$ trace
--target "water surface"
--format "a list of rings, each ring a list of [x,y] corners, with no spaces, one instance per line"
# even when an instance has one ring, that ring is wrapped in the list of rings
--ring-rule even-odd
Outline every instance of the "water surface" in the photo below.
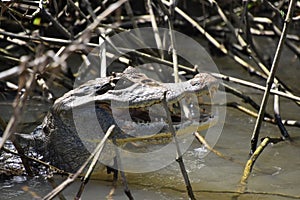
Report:
[[[184,158],[185,164],[197,199],[216,199],[220,200],[235,199],[235,194],[233,192],[237,191],[238,184],[243,172],[244,166],[247,160],[250,146],[250,140],[255,122],[254,118],[232,108],[228,108],[222,133],[214,148],[227,156],[232,157],[234,161],[223,159],[213,153],[209,153],[206,157],[200,157],[206,150],[195,140],[189,150],[185,153]],[[255,168],[248,181],[247,193],[241,195],[237,198],[242,200],[255,199],[263,199],[267,200],[280,199],[300,199],[300,146],[299,128],[287,127],[287,129],[294,140],[294,143],[284,142],[276,144],[270,144],[259,157],[256,163]],[[155,172],[140,174],[126,174],[131,191],[136,199],[179,199],[188,199],[183,180],[179,168],[178,164],[175,162],[167,167]],[[9,180],[1,180],[0,186],[1,199],[34,199],[35,195],[41,197],[51,191],[51,185],[42,177],[30,178],[23,176],[16,176]],[[105,199],[111,187],[111,175],[104,175],[98,180],[94,180],[88,183],[82,199]],[[248,73],[238,67],[233,61],[223,58],[215,59],[222,73],[264,84],[264,82],[248,75]],[[281,98],[281,110],[282,118],[287,119],[300,119],[299,107],[287,99]],[[298,68],[288,68],[288,73],[280,66],[279,71],[280,78],[295,88],[295,85],[299,85],[298,77],[300,76]],[[280,137],[280,130],[273,124],[263,123],[261,130],[261,136]],[[252,89],[236,85],[233,85],[252,97],[259,104],[262,97],[262,92]],[[73,199],[79,188],[79,181],[69,187],[64,193],[67,199]],[[121,181],[119,181],[114,199],[126,199],[122,189]],[[228,93],[226,101],[234,101],[243,104],[241,100]],[[270,105],[266,110],[272,114],[272,103],[273,97],[270,97]],[[286,65],[293,66],[292,59],[285,59]],[[290,55],[288,51],[283,54]],[[56,181],[59,182],[60,178]]]

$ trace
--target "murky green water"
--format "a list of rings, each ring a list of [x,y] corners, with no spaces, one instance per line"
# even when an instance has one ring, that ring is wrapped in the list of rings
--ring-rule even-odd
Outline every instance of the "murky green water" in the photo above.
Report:
[[[300,192],[299,188],[300,184],[300,141],[299,128],[287,127],[289,133],[294,139],[294,143],[283,142],[268,146],[260,156],[257,161],[253,172],[249,178],[248,187],[245,193],[236,198],[234,193],[237,189],[238,184],[243,172],[244,166],[248,157],[250,143],[250,139],[255,122],[255,119],[232,108],[228,108],[223,131],[214,148],[227,156],[233,157],[234,161],[230,161],[219,157],[212,153],[202,158],[198,155],[207,149],[194,150],[201,147],[196,140],[184,156],[185,164],[197,199],[218,199],[222,200],[231,199],[238,199],[242,200],[251,199],[300,199]],[[127,174],[128,182],[134,197],[138,199],[188,199],[183,180],[177,162],[159,171],[142,174]],[[49,183],[42,178],[32,178],[16,176],[10,180],[1,180],[0,185],[0,191],[1,199],[34,199],[35,195],[41,197],[51,191],[51,187]],[[111,175],[103,175],[100,180],[91,181],[86,187],[82,199],[104,199],[109,192],[111,185]],[[279,68],[279,76],[294,88],[299,84],[299,80],[300,74],[297,62],[286,58],[285,65]],[[262,83],[262,82],[253,77],[249,77],[247,73],[241,69],[233,62],[227,59],[221,58],[216,61],[222,73]],[[282,118],[287,119],[300,119],[299,107],[292,103],[288,100],[281,98],[281,110]],[[274,125],[263,123],[261,131],[261,136],[278,137],[280,134],[279,129]],[[262,93],[256,90],[234,85],[255,99],[258,104],[261,101]],[[64,194],[67,199],[73,199],[79,188],[79,181],[67,188]],[[114,199],[126,199],[122,189],[121,180],[119,182]],[[227,95],[227,101],[236,101],[242,104],[241,100],[231,95]],[[269,113],[272,113],[272,105],[268,109]],[[273,97],[270,97],[271,104]],[[1,104],[2,108],[6,104]],[[292,67],[287,68],[287,66],[296,66]],[[297,92],[300,93],[298,88]]]

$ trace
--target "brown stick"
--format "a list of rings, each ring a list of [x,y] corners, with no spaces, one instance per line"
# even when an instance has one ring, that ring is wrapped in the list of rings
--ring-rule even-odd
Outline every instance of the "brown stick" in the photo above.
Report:
[[[279,97],[278,95],[274,95],[274,114],[276,123],[281,132],[281,134],[283,137],[283,139],[291,140],[291,136],[290,138],[289,134],[284,125],[282,122],[280,114],[280,110]],[[278,85],[276,85],[276,89],[278,90]]]
[[[174,139],[177,153],[176,160],[179,164],[185,183],[187,189],[188,195],[190,199],[194,200],[196,199],[194,195],[190,181],[182,158],[182,154],[180,149],[178,140],[176,134],[176,133],[172,124],[171,113],[170,115],[169,107],[168,109],[165,93],[164,96],[162,103],[167,115],[167,119],[166,121],[169,127],[170,132],[171,132]]]
[[[231,157],[224,155],[220,152],[212,148],[206,141],[203,136],[202,136],[197,132],[195,132],[194,135],[200,143],[202,143],[207,149],[215,154],[220,157],[226,160],[233,161],[235,160],[233,159],[235,158]]]
[[[238,193],[243,193],[246,191],[247,187],[247,183],[255,162],[260,154],[262,153],[266,146],[270,143],[276,143],[284,140],[281,139],[283,138],[271,138],[267,137],[265,138],[264,138],[258,147],[248,160],[245,166],[244,171],[239,184],[238,187]]]
[[[104,137],[89,157],[82,166],[78,169],[76,173],[70,176],[63,182],[57,187],[45,196],[44,195],[43,200],[48,200],[52,199],[56,196],[62,191],[69,185],[74,182],[77,177],[82,173],[84,169],[88,164],[95,156],[97,153],[97,152],[101,151],[106,141],[113,131],[113,130],[115,126],[113,124],[107,131]]]
[[[283,47],[284,41],[286,36],[287,28],[291,19],[293,12],[294,6],[296,1],[294,0],[290,0],[290,2],[287,15],[284,24],[281,37],[278,44],[270,72],[267,80],[265,93],[264,94],[259,112],[258,117],[256,121],[255,127],[252,134],[251,140],[251,144],[250,155],[253,154],[256,148],[259,135],[260,128],[263,120],[265,110],[267,105],[268,99],[270,92],[275,76],[276,71],[278,66],[279,60]]]
[[[260,90],[265,91],[266,87],[247,81],[233,77],[221,74],[216,73],[212,73],[213,76],[229,82],[237,83],[241,85],[254,88]],[[300,101],[300,97],[295,95],[283,92],[277,90],[271,89],[270,92],[272,94],[276,94],[289,99],[296,101]]]
[[[18,142],[13,134],[15,131],[19,122],[25,106],[25,102],[30,93],[33,88],[34,81],[35,75],[35,71],[31,74],[26,71],[26,67],[27,61],[25,61],[20,68],[22,70],[20,74],[21,74],[19,78],[19,83],[18,89],[19,91],[15,99],[13,104],[14,110],[13,114],[5,128],[0,145],[0,149],[2,149],[7,139],[10,139],[19,153],[21,155],[24,155],[24,151],[20,144]],[[21,158],[23,164],[26,171],[29,176],[33,176],[34,175],[29,164],[27,159],[25,157],[21,156]],[[20,91],[22,89],[25,88],[25,92],[21,95]]]
[[[116,158],[115,161],[118,169],[115,173],[119,173],[118,172],[119,169],[121,176],[124,188],[124,192],[129,199],[130,200],[134,200],[134,199],[128,186],[127,180],[125,174],[123,170],[123,168],[120,156],[119,150],[116,144],[116,141],[114,141],[115,147]]]

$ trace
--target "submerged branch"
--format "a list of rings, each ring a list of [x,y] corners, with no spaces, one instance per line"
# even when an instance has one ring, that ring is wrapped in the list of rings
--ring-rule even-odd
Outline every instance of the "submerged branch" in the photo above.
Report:
[[[271,138],[268,137],[264,138],[259,146],[251,156],[248,160],[244,169],[244,171],[239,184],[237,193],[242,193],[246,192],[248,179],[251,173],[255,162],[259,156],[263,151],[268,144],[271,143],[276,143],[284,140],[281,139],[283,138]]]

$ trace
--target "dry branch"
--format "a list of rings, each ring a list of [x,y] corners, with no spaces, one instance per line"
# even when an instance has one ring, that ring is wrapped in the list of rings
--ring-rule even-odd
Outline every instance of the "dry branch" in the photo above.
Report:
[[[278,95],[274,95],[274,112],[275,120],[278,126],[279,130],[280,130],[283,137],[283,139],[291,140],[291,138],[283,123],[282,122],[281,116],[280,114],[280,110],[279,97]],[[278,89],[278,86],[276,86],[276,89]]]
[[[266,85],[266,89],[262,100],[261,105],[256,123],[253,132],[251,139],[251,145],[250,156],[255,151],[259,135],[260,128],[263,120],[264,113],[266,108],[271,87],[272,87],[279,61],[280,56],[282,51],[284,41],[286,37],[287,32],[287,28],[291,19],[293,15],[293,11],[295,4],[296,0],[290,0],[290,2],[287,14],[283,28],[281,37],[278,44],[274,58],[269,76],[268,77]],[[277,83],[276,81],[275,84]]]
[[[239,184],[238,187],[238,193],[242,193],[246,192],[248,179],[252,171],[254,165],[259,156],[263,151],[269,143],[276,143],[284,140],[281,139],[283,138],[271,138],[267,137],[263,139],[259,146],[251,156],[248,160],[245,166],[244,171]]]
[[[83,6],[72,0],[68,0],[67,4],[52,0],[53,8],[48,8],[49,4],[43,5],[43,1],[33,2],[27,6],[27,2],[4,3],[0,1],[2,22],[8,21],[16,24],[19,30],[14,32],[1,26],[0,35],[0,40],[21,48],[28,49],[28,54],[33,55],[37,52],[36,58],[32,61],[21,62],[21,67],[15,65],[21,61],[20,57],[8,52],[4,46],[0,48],[0,59],[5,62],[13,63],[14,67],[7,68],[0,72],[0,81],[10,81],[16,77],[19,78],[19,93],[14,104],[14,112],[4,133],[1,147],[7,138],[13,139],[16,127],[19,121],[19,117],[24,109],[24,103],[33,88],[32,86],[35,81],[40,85],[42,91],[52,101],[53,97],[51,90],[46,83],[48,77],[43,75],[51,73],[53,69],[60,69],[69,55],[75,52],[80,54],[87,59],[88,50],[99,46],[94,39],[100,38],[113,48],[114,52],[106,52],[107,57],[114,58],[124,50],[132,52],[129,56],[123,57],[121,63],[127,65],[134,63],[134,59],[138,58],[142,61],[151,61],[164,64],[174,68],[175,75],[178,74],[178,68],[192,74],[196,73],[197,66],[183,65],[177,61],[176,42],[172,34],[176,20],[187,21],[201,33],[205,36],[208,41],[226,55],[230,57],[252,74],[264,79],[268,79],[266,87],[247,81],[221,74],[212,74],[217,78],[245,86],[265,91],[262,107],[255,103],[251,97],[239,91],[224,84],[226,90],[242,99],[256,110],[259,110],[259,114],[235,102],[229,102],[221,106],[233,107],[254,117],[258,117],[257,124],[263,120],[278,124],[284,138],[290,138],[284,125],[290,125],[300,127],[299,121],[281,120],[279,109],[279,96],[287,98],[300,104],[300,97],[293,94],[284,83],[275,76],[275,71],[283,42],[299,57],[300,51],[296,43],[300,41],[298,35],[286,35],[286,27],[292,19],[292,5],[295,1],[291,0],[283,31],[282,32],[270,17],[253,17],[248,9],[249,1],[244,1],[243,5],[238,6],[243,12],[241,17],[234,13],[230,13],[221,7],[225,2],[211,0],[203,1],[203,15],[197,19],[182,11],[178,6],[178,1],[151,1],[147,1],[150,14],[135,16],[135,10],[131,8],[132,2],[124,0],[119,0],[112,3],[108,1],[100,2],[96,6],[87,0],[82,1]],[[143,51],[127,49],[118,49],[111,43],[107,39],[110,35],[130,30],[122,27],[129,27],[138,28],[141,21],[149,26],[151,22],[154,33],[158,32],[160,18],[152,9],[158,8],[157,12],[162,12],[168,23],[171,39],[172,61],[165,60],[162,42],[158,34],[154,35],[157,45],[158,51],[148,50]],[[258,34],[262,36],[277,36],[281,37],[273,63],[271,73],[252,43],[252,34]],[[260,153],[270,141],[277,142],[266,137],[260,147],[255,151],[260,126],[256,125],[252,140],[252,149],[254,153],[248,161],[241,182],[242,186],[238,192],[234,191],[231,193],[252,193],[246,190],[246,184],[254,163]],[[177,149],[177,160],[179,164],[191,199],[195,199],[183,162],[176,135],[168,119],[170,127]],[[264,114],[264,104],[270,93],[274,95],[274,108],[275,118],[269,114]],[[80,198],[90,177],[97,157],[102,153],[100,149],[83,181],[76,198]],[[47,199],[54,197],[76,178],[79,174],[75,174],[67,179],[61,186],[45,197]],[[286,1],[280,1],[280,5],[276,7],[268,1],[263,1],[272,11],[273,15],[281,15],[281,9],[285,9]],[[80,30],[73,32],[73,23],[66,25],[62,19],[69,10],[75,10],[77,14],[69,13],[69,19],[76,20],[76,24],[80,26]],[[67,39],[48,36],[41,36],[44,28],[47,32],[49,27],[53,28]],[[234,36],[237,43],[226,46],[227,41],[223,42],[213,35],[216,31],[225,40],[227,35]],[[25,161],[30,160],[51,167],[51,166],[21,154],[12,152],[26,159],[22,162],[30,175],[30,165]],[[126,193],[129,199],[133,199],[129,190],[125,176],[122,170],[122,163],[118,162]],[[45,53],[36,48],[39,45],[48,48],[55,49],[56,53],[46,54],[46,56],[38,55]],[[31,20],[40,15],[48,22],[37,25],[31,24]],[[194,135],[216,154],[221,156],[220,152],[216,151],[201,139],[199,135]],[[207,2],[212,3],[216,9],[206,10]],[[279,85],[280,89],[270,89],[273,82]],[[255,63],[255,67],[247,59],[249,55]],[[145,46],[138,38],[134,38],[136,43]],[[294,198],[292,195],[276,194],[280,196]],[[245,24],[240,24],[241,18],[246,18]],[[119,172],[115,172],[114,177],[115,182]],[[125,3],[125,13],[121,7]],[[64,65],[69,71],[72,67]],[[226,159],[231,160],[233,158],[222,156]],[[244,32],[240,28],[245,25]],[[36,70],[38,65],[42,71]],[[289,40],[283,41],[286,36]],[[167,114],[169,108],[165,107]],[[205,28],[200,25],[205,23]],[[299,20],[298,16],[293,20]],[[211,35],[208,31],[214,31]],[[115,11],[117,17],[113,16]],[[179,16],[175,18],[176,12]],[[233,23],[230,18],[234,18]],[[22,68],[27,63],[26,68]],[[18,148],[18,143],[14,144]],[[2,150],[10,152],[4,148]],[[242,38],[245,34],[246,39]],[[254,24],[253,28],[250,23]]]
[[[175,143],[177,156],[176,155],[176,160],[179,164],[181,172],[183,176],[187,190],[189,198],[192,200],[195,200],[195,198],[190,181],[182,158],[182,154],[180,148],[178,138],[177,138],[175,130],[172,124],[172,121],[170,112],[167,104],[166,97],[167,96],[164,96],[163,101],[162,101],[165,112],[166,112],[167,120],[168,127],[173,137]],[[163,94],[165,95],[167,94]]]
[[[93,152],[91,154],[84,164],[80,167],[76,173],[70,176],[63,182],[57,187],[45,196],[43,198],[44,200],[48,200],[52,199],[62,191],[69,185],[75,181],[77,177],[81,174],[90,161],[96,156],[98,156],[99,157],[102,151],[104,145],[106,141],[113,131],[113,130],[115,126],[113,125],[111,126],[110,126],[105,135],[101,141],[97,146]],[[93,166],[92,167],[93,169]],[[88,176],[89,178],[89,175]]]

